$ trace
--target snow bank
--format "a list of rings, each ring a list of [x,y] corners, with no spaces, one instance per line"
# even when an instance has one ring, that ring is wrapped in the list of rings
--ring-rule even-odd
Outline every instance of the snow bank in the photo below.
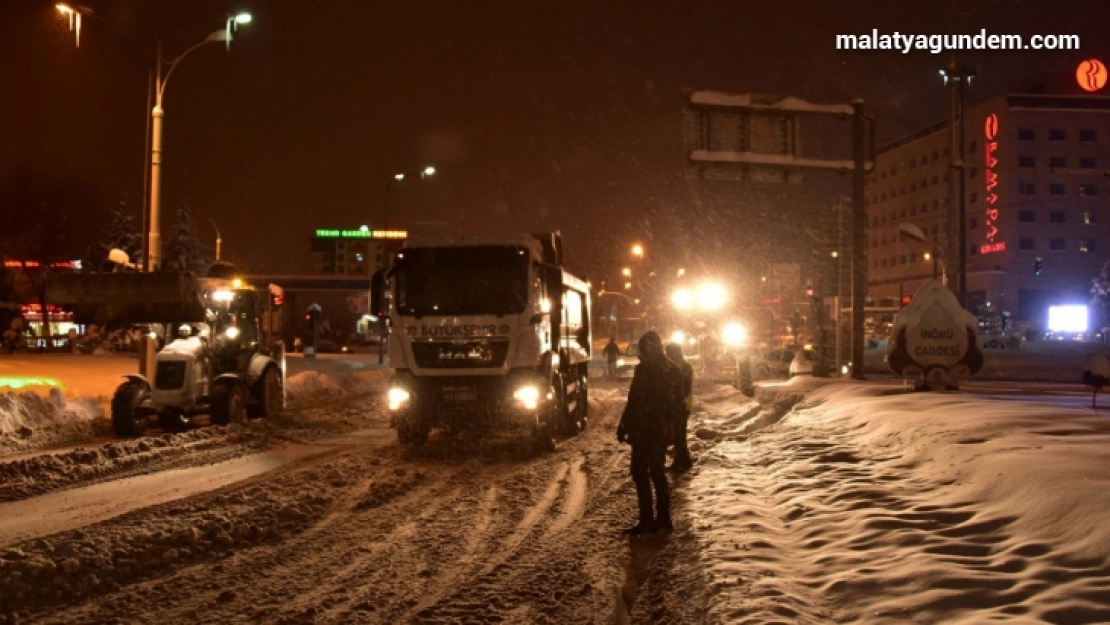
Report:
[[[1110,622],[1110,528],[1105,519],[1110,500],[1110,421],[1095,411],[1061,409],[1039,402],[999,401],[953,393],[909,393],[891,384],[841,383],[817,388],[777,423],[741,438],[720,440],[701,460],[684,496],[695,524],[697,550],[711,603],[705,622],[926,622],[975,623],[1002,621],[1074,623]],[[745,409],[743,400],[713,405],[717,415]]]
[[[328,372],[308,371],[302,372],[289,377],[286,383],[287,403],[293,405],[322,400],[384,392],[387,383],[392,373],[392,369],[377,369],[369,371]]]
[[[92,437],[103,428],[103,424],[98,422],[104,415],[102,408],[93,400],[85,398],[67,399],[60,389],[52,388],[46,396],[33,392],[0,394],[0,454],[40,447],[72,440],[80,440]]]

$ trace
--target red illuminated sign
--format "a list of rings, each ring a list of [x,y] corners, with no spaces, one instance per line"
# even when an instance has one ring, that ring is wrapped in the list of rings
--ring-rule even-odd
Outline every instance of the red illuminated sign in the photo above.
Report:
[[[1097,59],[1089,59],[1081,62],[1077,68],[1076,73],[1077,82],[1082,89],[1089,92],[1097,91],[1101,89],[1106,85],[1108,74],[1106,65]]]
[[[985,148],[985,189],[986,213],[984,222],[985,230],[985,241],[980,247],[980,254],[987,254],[1005,251],[1005,242],[998,239],[999,208],[997,191],[998,183],[998,160],[996,154],[998,147],[997,137],[999,128],[998,117],[992,113],[986,119],[984,124]]]

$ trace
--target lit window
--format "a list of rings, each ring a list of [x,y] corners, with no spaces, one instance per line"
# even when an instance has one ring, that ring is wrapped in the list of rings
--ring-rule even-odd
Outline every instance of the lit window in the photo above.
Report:
[[[1094,252],[1098,249],[1095,240],[1084,239],[1079,241],[1079,251],[1086,253]]]
[[[1079,197],[1093,197],[1097,196],[1097,188],[1093,185],[1079,185]]]
[[[1085,212],[1081,214],[1081,219],[1083,224],[1088,225],[1095,224],[1096,222],[1095,214],[1091,212]]]

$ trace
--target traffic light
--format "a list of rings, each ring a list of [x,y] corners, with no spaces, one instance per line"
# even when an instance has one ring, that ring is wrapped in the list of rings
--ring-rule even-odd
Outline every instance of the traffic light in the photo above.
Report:
[[[1043,259],[1040,257],[1035,257],[1033,261],[1033,274],[1036,276],[1041,276],[1043,269]]]

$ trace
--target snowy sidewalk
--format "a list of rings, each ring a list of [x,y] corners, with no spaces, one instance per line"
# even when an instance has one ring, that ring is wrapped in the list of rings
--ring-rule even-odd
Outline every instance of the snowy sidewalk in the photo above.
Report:
[[[704,412],[695,416],[691,429],[708,442],[683,497],[700,555],[711,622],[939,622],[1030,621],[1081,623],[1110,621],[1110,473],[1110,420],[1104,412],[1058,409],[1036,402],[998,401],[960,394],[906,393],[896,386],[847,382],[815,390],[775,424],[785,407],[761,411],[726,387],[698,399]],[[797,379],[778,388],[787,398],[820,381]]]

